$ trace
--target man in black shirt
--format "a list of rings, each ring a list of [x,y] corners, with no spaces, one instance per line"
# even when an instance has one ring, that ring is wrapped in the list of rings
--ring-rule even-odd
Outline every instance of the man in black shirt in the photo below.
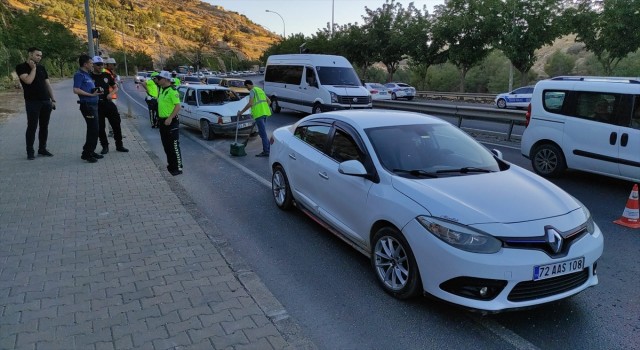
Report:
[[[119,89],[112,75],[103,69],[104,62],[100,56],[93,57],[93,70],[91,74],[96,86],[104,91],[99,97],[98,107],[99,125],[99,139],[102,146],[101,154],[107,154],[109,150],[108,144],[108,140],[106,132],[106,120],[108,120],[113,130],[114,138],[116,145],[116,150],[120,152],[128,152],[129,150],[123,146],[121,127],[121,119],[117,107],[112,99]]]
[[[27,158],[31,160],[35,159],[34,150],[35,134],[39,124],[39,143],[38,154],[45,156],[54,156],[46,149],[48,134],[48,126],[52,109],[55,108],[55,100],[46,69],[38,63],[42,60],[42,51],[34,47],[28,48],[28,57],[27,61],[16,66],[16,72],[19,77],[23,89],[28,123],[26,133],[26,144]]]

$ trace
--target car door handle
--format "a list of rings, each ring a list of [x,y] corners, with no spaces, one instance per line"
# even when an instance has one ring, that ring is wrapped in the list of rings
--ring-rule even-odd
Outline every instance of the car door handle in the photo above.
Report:
[[[628,141],[629,135],[627,133],[623,133],[621,136],[620,144],[622,147],[626,147],[628,143]]]
[[[296,154],[291,153],[287,156],[290,156],[288,157],[292,159],[295,160],[297,159],[295,155]]]
[[[617,138],[617,134],[616,132],[612,132],[610,135],[610,139],[609,141],[611,145],[615,145]]]
[[[321,178],[326,179],[327,179],[328,181],[329,177],[326,172],[319,172],[318,174]]]

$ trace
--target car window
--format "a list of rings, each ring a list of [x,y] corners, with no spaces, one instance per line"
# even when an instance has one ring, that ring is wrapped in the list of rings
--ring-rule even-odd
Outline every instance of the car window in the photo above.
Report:
[[[244,81],[238,80],[227,80],[226,85],[232,87],[244,87]]]
[[[417,125],[408,125],[384,127],[366,129],[365,131],[381,164],[389,171],[396,169],[411,170],[421,170],[432,172],[443,170],[459,169],[466,167],[479,168],[498,172],[499,166],[492,154],[465,133],[452,125],[444,124],[419,124]]]
[[[400,83],[396,85],[400,86],[398,87],[410,87],[408,84]]]
[[[295,136],[309,144],[320,151],[324,152],[326,143],[327,143],[330,126],[326,125],[309,125],[305,126],[299,126],[296,130],[294,134]]]
[[[364,163],[364,159],[363,154],[352,137],[347,133],[342,130],[337,129],[334,135],[330,150],[331,150],[329,156],[334,159],[338,162],[343,162],[349,160],[357,160]]]
[[[635,99],[635,108],[629,126],[636,129],[640,129],[640,96],[636,96]]]
[[[360,80],[353,68],[347,67],[325,67],[317,66],[316,70],[320,84],[325,85],[337,85],[360,86],[362,85]]]
[[[191,89],[189,89],[188,91],[187,89],[185,100],[186,103],[190,103],[195,104],[196,102],[196,95],[195,90]]]
[[[628,125],[630,119],[632,99],[630,95],[619,94],[615,93],[587,92],[577,91],[575,109],[573,116],[578,118],[591,120],[604,123],[616,125]]]
[[[184,97],[185,95],[186,89],[182,88],[180,89],[178,89],[179,97],[180,101],[184,101]]]
[[[544,90],[543,93],[543,108],[547,111],[554,113],[560,113],[567,95],[567,92],[563,91],[556,91]]]

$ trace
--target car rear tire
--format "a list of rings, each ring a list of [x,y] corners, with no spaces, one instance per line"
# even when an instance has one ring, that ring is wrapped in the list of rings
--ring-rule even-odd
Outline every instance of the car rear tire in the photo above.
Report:
[[[202,137],[203,139],[208,140],[212,140],[214,135],[213,131],[212,133],[210,122],[206,120],[201,120],[200,122],[200,126]]]
[[[321,105],[319,103],[315,103],[312,108],[312,114],[317,114],[322,112]]]
[[[273,171],[272,180],[272,191],[276,205],[282,210],[290,210],[293,205],[293,199],[287,176],[284,170],[281,166],[276,166]]]
[[[391,96],[392,101],[393,100],[397,100],[397,97],[395,93],[392,93]]]
[[[271,100],[271,107],[272,111],[276,113],[280,113],[281,112],[281,108],[278,103],[278,102],[275,97],[272,97]]]
[[[416,261],[410,246],[402,234],[396,229],[392,227],[383,227],[375,233],[372,244],[373,250],[371,257],[372,266],[377,279],[382,288],[388,293],[398,299],[408,299],[417,296],[423,291],[420,275]]]
[[[531,160],[533,169],[538,175],[551,178],[560,176],[566,170],[566,162],[562,151],[558,146],[548,143],[535,147],[531,155]]]
[[[506,108],[506,102],[503,98],[499,99],[496,103],[497,107],[502,109]]]

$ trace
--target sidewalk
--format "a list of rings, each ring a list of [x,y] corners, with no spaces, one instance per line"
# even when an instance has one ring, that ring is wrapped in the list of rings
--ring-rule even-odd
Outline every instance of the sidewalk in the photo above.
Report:
[[[116,153],[113,138],[109,139],[112,151],[97,163],[91,164],[80,159],[86,129],[71,90],[71,82],[67,80],[54,85],[59,103],[51,118],[47,149],[55,155],[27,161],[25,147],[26,118],[23,105],[20,113],[0,122],[0,349],[310,349],[314,348],[255,274],[228,245],[215,226],[199,213],[179,184],[166,170],[163,158],[156,157],[124,115],[122,105],[124,144],[130,153]]]

